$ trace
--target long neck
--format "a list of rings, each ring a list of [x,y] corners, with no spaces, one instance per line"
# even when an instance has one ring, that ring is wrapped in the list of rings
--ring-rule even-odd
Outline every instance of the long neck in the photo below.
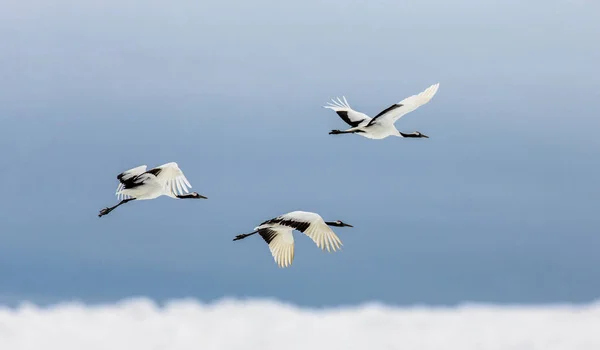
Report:
[[[396,126],[393,126],[393,130],[391,134],[392,136],[403,137],[402,133],[398,131],[395,127]]]
[[[185,194],[181,195],[177,195],[176,197],[180,199],[186,199],[195,198],[197,197],[193,194]]]
[[[417,138],[421,137],[421,136],[415,133],[405,133],[399,132],[399,133],[402,137],[409,138]]]
[[[335,222],[325,222],[327,225],[332,226],[340,226]]]

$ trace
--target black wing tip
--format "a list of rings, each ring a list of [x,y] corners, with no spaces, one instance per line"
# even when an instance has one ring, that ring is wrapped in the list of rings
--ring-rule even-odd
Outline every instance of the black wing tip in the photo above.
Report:
[[[264,229],[262,229],[258,231],[259,234],[267,244],[270,244],[273,239],[277,236],[277,232],[268,228]]]
[[[374,120],[379,117],[393,110],[403,106],[403,104],[397,103],[399,104],[394,104],[391,106],[385,109],[376,115],[373,119]]]
[[[155,175],[153,176],[157,176],[162,172],[162,168],[158,167],[160,168],[154,168],[147,171],[144,173],[149,173]]]
[[[269,220],[266,222],[262,224],[278,224],[284,226],[290,227],[299,231],[303,232],[307,230],[310,225],[310,222],[306,222],[293,220],[289,220],[278,218],[273,219]]]

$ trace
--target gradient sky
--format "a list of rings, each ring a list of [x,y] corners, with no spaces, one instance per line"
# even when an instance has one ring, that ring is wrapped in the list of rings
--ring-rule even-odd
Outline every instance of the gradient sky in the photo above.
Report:
[[[28,299],[40,303],[77,299],[93,302],[143,295],[160,300],[191,296],[207,301],[223,297],[273,297],[303,305],[340,305],[375,300],[397,304],[450,304],[466,301],[530,303],[591,301],[600,295],[599,137],[600,125],[600,26],[598,1],[424,1],[405,3],[394,1],[174,1],[34,1],[0,3],[0,155],[4,192],[0,199],[0,304]],[[345,245],[343,251],[325,255],[306,237],[296,234],[296,257],[291,269],[277,269],[265,243],[258,237],[232,243],[234,235],[248,232],[264,220],[294,210],[318,211],[326,220],[340,219],[356,227],[335,229]],[[328,131],[346,126],[334,113],[321,107],[332,97],[345,95],[352,107],[371,115],[439,81],[441,87],[432,101],[395,124],[402,131],[420,130],[431,138],[370,140],[354,135],[331,136]],[[176,201],[168,198],[127,204],[100,220],[98,210],[115,203],[116,174],[144,163],[151,167],[176,160],[196,190],[210,199],[203,201]]]

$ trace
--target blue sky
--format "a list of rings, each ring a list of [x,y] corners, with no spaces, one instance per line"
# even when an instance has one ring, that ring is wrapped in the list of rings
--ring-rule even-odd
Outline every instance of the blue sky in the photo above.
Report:
[[[158,300],[191,296],[207,301],[222,297],[272,297],[305,305],[333,305],[375,300],[398,304],[451,304],[463,301],[538,303],[588,301],[597,298],[600,287],[600,244],[598,139],[600,86],[597,3],[590,1],[479,2],[460,0],[451,4],[437,0],[404,5],[393,1],[280,3],[275,0],[214,2],[94,1],[84,3],[62,0],[54,2],[32,1],[0,4],[0,143],[4,194],[0,199],[0,302],[11,303],[25,299],[41,302],[74,299],[98,302],[142,294]],[[356,226],[352,229],[336,229],[345,247],[337,254],[322,254],[307,237],[297,236],[296,258],[291,269],[277,269],[265,243],[257,238],[233,243],[231,239],[269,218],[294,210],[314,211],[331,220],[340,219]],[[431,102],[396,123],[401,131],[420,130],[431,139],[369,141],[354,135],[330,136],[329,130],[345,126],[334,113],[320,107],[332,97],[345,95],[353,107],[370,115],[439,81],[441,89]],[[153,166],[176,160],[197,192],[210,197],[205,201],[176,201],[164,198],[126,205],[100,220],[97,211],[115,202],[116,174],[140,164]]]

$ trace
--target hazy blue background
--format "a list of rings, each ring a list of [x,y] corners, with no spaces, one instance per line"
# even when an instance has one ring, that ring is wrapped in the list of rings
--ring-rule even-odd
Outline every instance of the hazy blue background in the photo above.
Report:
[[[596,1],[337,1],[92,1],[39,1],[0,2],[0,178],[4,187],[0,202],[0,303],[13,303],[25,299],[43,303],[76,298],[92,302],[145,294],[158,300],[191,296],[207,301],[222,297],[272,297],[305,305],[333,305],[375,300],[399,304],[474,301],[534,303],[590,301],[600,296],[599,146],[600,113],[600,4]],[[340,219],[355,225],[355,229],[335,229],[345,244],[342,253],[322,254],[308,238],[296,235],[296,260],[290,269],[277,269],[265,243],[257,237],[235,243],[230,240],[266,219],[294,210],[314,211],[331,220]],[[439,81],[441,87],[432,102],[396,123],[401,131],[420,130],[431,139],[370,141],[357,136],[330,136],[329,130],[346,126],[334,113],[320,107],[331,98],[344,94],[353,107],[371,115]],[[177,161],[196,190],[210,198],[205,201],[178,201],[166,199],[127,204],[100,220],[97,210],[115,203],[116,174],[144,163],[150,166]]]

